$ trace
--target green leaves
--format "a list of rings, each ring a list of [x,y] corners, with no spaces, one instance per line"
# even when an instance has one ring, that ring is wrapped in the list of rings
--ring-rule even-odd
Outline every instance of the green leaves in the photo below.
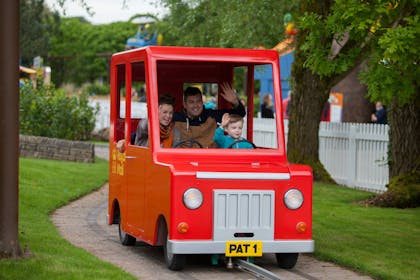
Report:
[[[420,34],[419,17],[417,13],[420,1],[391,1],[387,0],[371,1],[347,0],[336,0],[328,12],[324,15],[313,12],[306,12],[300,19],[300,25],[307,34],[303,45],[301,49],[307,58],[304,63],[305,67],[309,68],[317,74],[324,77],[333,77],[348,71],[367,58],[368,66],[362,75],[362,80],[368,87],[372,100],[379,100],[390,101],[394,96],[405,104],[418,92],[418,72]],[[337,54],[331,60],[331,52],[334,37],[341,47]],[[349,37],[347,42],[340,42],[341,36],[347,33]]]
[[[212,47],[224,47],[253,48],[257,46],[263,46],[269,49],[275,46],[284,36],[283,14],[291,11],[297,1],[289,1],[286,3],[283,1],[256,1],[252,0],[240,1],[208,0],[196,1],[192,0],[188,1],[178,0],[161,0],[170,9],[170,14],[165,18],[160,30],[164,36],[165,45],[207,46]]]
[[[23,134],[49,137],[73,140],[86,140],[90,138],[90,134],[95,125],[95,116],[98,111],[98,108],[89,107],[87,95],[75,96],[66,96],[63,91],[57,90],[52,86],[48,87],[38,86],[38,89],[33,89],[31,84],[27,83],[21,90],[20,101],[20,133]]]
[[[49,58],[50,63],[54,72],[52,76],[56,84],[61,84],[65,82],[73,83],[80,85],[86,82],[93,82],[100,78],[108,76],[109,61],[111,54],[124,50],[127,39],[136,33],[138,26],[129,22],[117,22],[109,24],[97,25],[93,25],[88,22],[84,22],[77,18],[64,18],[60,27],[60,32],[53,36],[51,42],[52,47]]]

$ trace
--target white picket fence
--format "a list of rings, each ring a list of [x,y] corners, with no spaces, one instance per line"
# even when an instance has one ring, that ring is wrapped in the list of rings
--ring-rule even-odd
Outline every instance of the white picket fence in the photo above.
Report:
[[[380,193],[386,191],[386,186],[388,183],[389,177],[387,161],[388,145],[389,138],[388,133],[389,129],[388,125],[364,124],[342,123],[333,123],[321,122],[319,132],[319,154],[320,160],[336,182],[349,187]],[[274,133],[274,119],[254,118],[254,141],[256,145],[264,147],[277,147],[277,140]],[[99,103],[101,110],[97,117],[95,131],[109,126],[109,101],[92,101],[92,104]],[[285,139],[287,144],[288,126],[288,121],[284,120]],[[145,106],[136,108],[134,112],[145,112]]]
[[[110,126],[110,104],[109,100],[105,100],[99,99],[101,100],[89,100],[89,105],[93,107],[94,107],[99,104],[99,111],[96,117],[95,126],[94,131],[98,131],[105,128],[109,128]]]
[[[387,159],[389,137],[388,133],[389,129],[388,125],[345,123],[335,123],[321,122],[319,132],[319,156],[321,162],[336,182],[349,187],[379,193],[386,191],[386,185],[388,184],[389,178]],[[272,147],[276,146],[276,139],[274,133],[274,119],[268,119],[254,118],[254,141],[257,146]],[[288,120],[284,121],[285,138],[287,143],[288,125]]]
[[[98,131],[102,129],[110,127],[110,107],[109,100],[105,99],[99,99],[97,100],[89,100],[89,105],[94,107],[98,104],[100,109],[96,118],[95,126],[94,131]],[[133,102],[132,109],[132,116],[138,118],[145,118],[147,115],[147,107],[146,103],[140,102]],[[125,114],[125,103],[123,100],[121,103],[121,115],[124,116]]]

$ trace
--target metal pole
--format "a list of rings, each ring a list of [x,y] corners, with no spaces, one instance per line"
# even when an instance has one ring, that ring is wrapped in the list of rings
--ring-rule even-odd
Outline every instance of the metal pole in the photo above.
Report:
[[[19,257],[22,253],[18,238],[18,169],[19,163],[18,159],[19,139],[19,12],[20,0],[1,0],[0,5],[0,108],[0,216],[0,258]]]

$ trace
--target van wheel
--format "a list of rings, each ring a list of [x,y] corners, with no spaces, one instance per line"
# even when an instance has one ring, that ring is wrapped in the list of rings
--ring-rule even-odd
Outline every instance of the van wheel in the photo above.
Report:
[[[296,265],[299,253],[276,253],[276,255],[277,263],[280,268],[289,269],[293,268]]]
[[[184,267],[186,259],[186,255],[169,253],[167,248],[168,238],[168,234],[166,229],[165,237],[165,241],[163,246],[164,252],[165,260],[167,267],[171,270],[177,271],[178,270],[182,270]]]
[[[136,240],[137,239],[128,234],[124,231],[123,230],[121,224],[121,219],[118,219],[118,224],[119,238],[122,245],[127,246],[132,246],[135,244]]]

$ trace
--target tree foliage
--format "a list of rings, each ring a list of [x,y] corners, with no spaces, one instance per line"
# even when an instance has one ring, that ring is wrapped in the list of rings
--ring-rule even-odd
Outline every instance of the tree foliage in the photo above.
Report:
[[[338,75],[344,72],[365,60],[369,63],[362,75],[362,81],[367,84],[372,101],[381,100],[389,105],[395,96],[401,104],[409,103],[418,90],[418,78],[420,73],[418,68],[419,58],[420,28],[418,11],[420,10],[420,1],[395,0],[362,1],[356,0],[336,0],[334,4],[326,17],[306,10],[301,19],[301,27],[309,31],[302,48],[307,58],[304,64],[316,73],[322,76]],[[337,48],[340,48],[334,56],[331,50],[333,38],[335,39]]]
[[[55,32],[60,21],[58,14],[53,13],[46,8],[43,0],[20,0],[20,48],[21,64],[31,67],[34,57],[39,56],[46,57],[51,48],[51,44],[50,39],[54,32]]]
[[[49,60],[55,72],[53,76],[55,84],[60,84],[64,82],[71,82],[80,85],[86,82],[94,82],[96,79],[108,77],[109,60],[112,53],[123,51],[126,43],[127,39],[135,34],[137,29],[137,25],[127,22],[117,22],[109,24],[98,25],[94,25],[83,19],[77,18],[63,18],[60,27],[60,31],[51,40],[52,48],[49,54]]]
[[[169,9],[170,13],[164,20],[160,27],[164,36],[165,44],[173,45],[196,46],[227,47],[250,48],[261,45],[270,48],[277,44],[284,36],[283,14],[294,7],[296,1],[254,1],[250,0],[242,1],[237,0],[233,1],[213,0],[160,0]]]
[[[22,64],[31,67],[35,56],[41,56],[44,60],[44,64],[52,67],[52,79],[55,84],[59,85],[66,82],[79,85],[88,82],[103,78],[106,80],[108,76],[109,60],[112,53],[123,51],[127,39],[136,33],[137,25],[127,22],[118,22],[100,25],[93,25],[83,18],[60,18],[58,13],[50,11],[48,7],[44,5],[44,0],[22,0],[20,6],[20,48]],[[90,12],[94,12],[89,6],[87,1],[80,1],[81,5]],[[63,5],[64,0],[57,0],[58,5]]]

